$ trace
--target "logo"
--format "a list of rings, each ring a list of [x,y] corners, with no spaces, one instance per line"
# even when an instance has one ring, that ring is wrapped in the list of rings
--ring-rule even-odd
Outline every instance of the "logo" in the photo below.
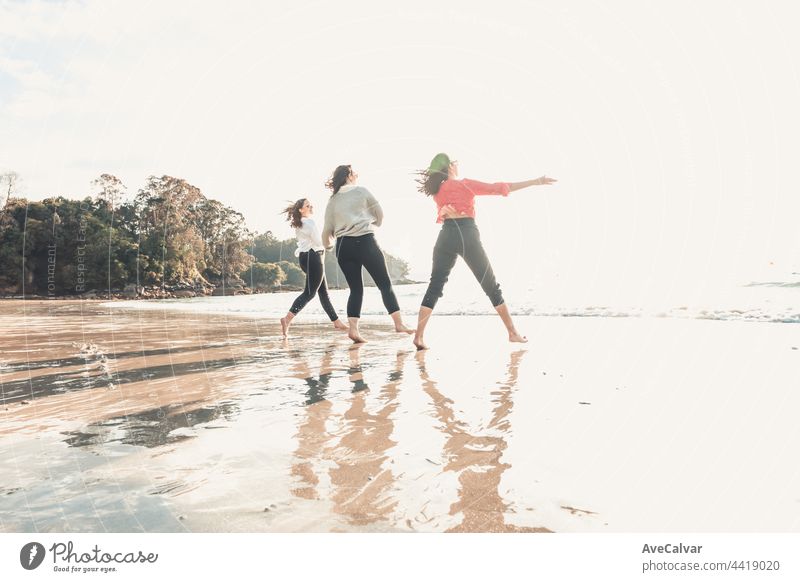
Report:
[[[45,557],[45,549],[43,545],[37,542],[30,542],[23,546],[20,552],[20,562],[23,568],[27,570],[33,570],[40,566]]]

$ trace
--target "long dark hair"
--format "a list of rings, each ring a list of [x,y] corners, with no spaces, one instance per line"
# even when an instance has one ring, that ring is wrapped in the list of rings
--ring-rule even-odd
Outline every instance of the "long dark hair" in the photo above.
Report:
[[[427,195],[432,196],[438,193],[442,183],[448,179],[448,173],[451,162],[450,157],[444,153],[438,153],[432,160],[427,169],[417,172],[418,177],[415,181],[419,184],[418,191]]]
[[[305,198],[301,198],[281,211],[280,214],[286,214],[286,220],[289,221],[292,227],[297,228],[302,227],[302,216],[300,211],[307,199]]]
[[[339,165],[334,171],[332,175],[325,184],[326,187],[332,190],[332,194],[335,195],[339,190],[347,181],[352,174],[352,169],[350,165]]]

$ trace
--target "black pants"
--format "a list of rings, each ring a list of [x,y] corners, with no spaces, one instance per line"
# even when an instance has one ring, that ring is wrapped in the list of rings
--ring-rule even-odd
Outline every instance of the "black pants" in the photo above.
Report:
[[[393,290],[382,252],[373,234],[369,234],[355,237],[344,236],[336,239],[336,252],[338,263],[347,281],[350,291],[347,307],[347,317],[360,317],[363,295],[362,266],[372,276],[381,293],[384,305],[389,314],[399,311],[399,305]]]
[[[432,271],[429,285],[422,301],[422,306],[433,309],[439,299],[443,294],[443,289],[459,255],[463,257],[468,266],[495,308],[504,302],[500,287],[497,282],[490,263],[481,243],[480,234],[473,218],[445,219],[434,248]]]
[[[339,318],[336,312],[330,301],[324,274],[323,259],[324,255],[312,250],[308,252],[301,252],[298,257],[300,266],[303,271],[307,274],[304,290],[295,300],[290,309],[291,313],[297,314],[318,294],[323,308],[332,322]]]

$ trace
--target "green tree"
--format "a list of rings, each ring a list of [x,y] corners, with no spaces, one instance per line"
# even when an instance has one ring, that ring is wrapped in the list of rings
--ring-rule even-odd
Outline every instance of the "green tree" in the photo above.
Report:
[[[205,202],[205,198],[199,189],[184,180],[168,176],[157,177],[150,176],[146,186],[138,192],[135,199],[136,213],[139,219],[138,230],[139,251],[147,258],[143,264],[140,260],[141,280],[146,284],[167,285],[192,283],[202,281],[202,274],[206,269],[203,239],[198,224],[199,207]]]
[[[241,284],[240,274],[254,260],[247,248],[252,245],[251,236],[246,227],[243,215],[215,200],[206,200],[198,207],[198,226],[204,245],[205,270],[203,274],[207,280],[222,281],[227,285]]]
[[[300,267],[297,262],[290,262],[285,260],[277,263],[286,275],[284,283],[290,285],[297,286],[301,286],[305,285],[305,280],[306,276]]]
[[[276,262],[293,259],[294,252],[297,247],[296,239],[293,238],[282,240],[277,239],[270,230],[254,237],[251,249],[251,253],[257,261],[266,263],[271,262]]]
[[[278,264],[274,263],[266,263],[254,262],[246,272],[242,273],[242,278],[246,281],[248,285],[254,288],[262,289],[276,286],[284,282],[286,275]]]
[[[7,294],[17,294],[22,293],[24,253],[23,249],[24,225],[27,203],[24,199],[14,198],[8,198],[0,212],[0,293]]]

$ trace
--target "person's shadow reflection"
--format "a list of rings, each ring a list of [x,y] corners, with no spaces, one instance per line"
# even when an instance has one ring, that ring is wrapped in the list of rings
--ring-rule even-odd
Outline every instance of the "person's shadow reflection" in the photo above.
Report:
[[[299,426],[295,436],[298,444],[294,454],[295,460],[291,468],[291,475],[297,479],[297,484],[290,490],[293,495],[306,499],[319,499],[317,488],[319,481],[313,464],[320,459],[331,435],[326,425],[331,415],[332,405],[326,398],[332,370],[333,350],[337,344],[330,344],[323,352],[319,375],[316,379],[312,373],[307,361],[300,352],[294,355],[295,367],[295,377],[304,380],[308,386],[305,403],[305,417]]]
[[[363,378],[360,361],[361,344],[350,348],[351,361],[350,380],[353,384],[353,399],[350,407],[343,416],[344,424],[340,440],[329,452],[336,465],[329,471],[332,488],[331,498],[334,504],[334,511],[344,516],[351,525],[365,525],[386,519],[391,515],[398,502],[387,494],[397,478],[390,466],[387,451],[398,444],[390,438],[394,430],[394,414],[399,405],[397,398],[403,375],[402,370],[409,351],[401,350],[396,353],[394,368],[388,375],[387,381],[377,394],[371,395]]]
[[[397,398],[402,380],[404,363],[409,354],[408,350],[398,351],[386,382],[376,394],[365,381],[361,361],[362,343],[349,348],[349,365],[346,376],[351,384],[352,399],[349,407],[341,416],[332,413],[333,405],[327,398],[335,346],[331,345],[324,352],[318,378],[314,377],[303,355],[296,355],[295,377],[303,379],[309,387],[306,393],[305,417],[301,420],[295,437],[298,443],[291,472],[296,481],[290,492],[297,497],[308,499],[329,498],[333,504],[333,511],[344,517],[350,525],[363,526],[386,519],[390,516],[397,504],[387,493],[395,482],[395,476],[390,466],[387,451],[398,444],[390,438],[394,430],[394,414],[399,405]],[[320,486],[321,465],[334,465],[329,469],[330,493]]]
[[[511,509],[509,503],[505,502],[499,492],[499,486],[503,473],[511,466],[500,459],[508,445],[506,438],[511,432],[509,415],[513,407],[513,392],[517,382],[519,366],[526,350],[522,349],[511,353],[505,380],[500,383],[499,389],[492,393],[494,407],[486,432],[491,434],[473,434],[465,423],[457,419],[453,409],[453,401],[441,394],[437,388],[437,384],[428,374],[425,359],[427,351],[419,351],[416,356],[424,390],[432,400],[436,416],[441,422],[440,430],[445,434],[444,456],[448,461],[443,470],[457,472],[459,484],[458,500],[450,506],[450,515],[462,514],[463,518],[460,524],[446,531],[453,532],[551,532],[548,528],[540,527],[517,526],[505,522],[505,515]]]

